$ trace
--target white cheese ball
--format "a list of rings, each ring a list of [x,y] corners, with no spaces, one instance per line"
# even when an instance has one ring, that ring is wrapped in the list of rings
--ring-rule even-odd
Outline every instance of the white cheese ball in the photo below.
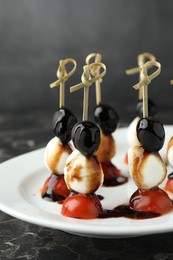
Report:
[[[144,189],[149,189],[154,187],[157,186],[162,183],[166,176],[167,170],[167,169],[159,153],[155,152],[148,152],[146,151],[141,147],[138,146],[129,148],[128,152],[129,172],[135,183],[139,188]]]
[[[173,167],[173,138],[172,136],[170,140],[169,140],[166,154],[167,159],[168,163],[172,166],[170,167]]]
[[[62,175],[60,174],[64,174],[64,168],[68,157],[72,151],[69,145],[63,145],[60,140],[59,138],[55,137],[50,140],[45,149],[44,159],[46,167],[47,167],[49,171],[55,174]]]
[[[127,139],[130,146],[139,146],[141,145],[137,137],[136,130],[137,125],[140,119],[140,117],[136,117],[131,123],[128,128],[127,133]]]
[[[88,157],[81,154],[78,150],[74,150],[68,158],[66,164],[64,171],[65,177],[65,181],[69,189],[80,193],[87,194],[93,193],[102,185],[103,181],[103,174],[102,169],[98,160],[96,156],[94,156]]]

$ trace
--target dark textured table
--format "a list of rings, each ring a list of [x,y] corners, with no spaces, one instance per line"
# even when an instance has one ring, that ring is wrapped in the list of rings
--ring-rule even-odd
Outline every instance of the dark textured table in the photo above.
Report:
[[[125,239],[103,239],[89,238],[72,235],[61,231],[47,228],[28,223],[12,217],[0,211],[0,259],[46,259],[58,259],[62,260],[65,259],[74,260],[98,259],[100,260],[105,259],[109,260],[114,259],[118,260],[119,259],[138,259],[173,260],[173,233],[169,233]],[[0,114],[0,162],[2,162],[13,157],[39,148],[45,146],[48,141],[52,136],[51,125],[51,113],[42,111],[37,112],[6,114]]]

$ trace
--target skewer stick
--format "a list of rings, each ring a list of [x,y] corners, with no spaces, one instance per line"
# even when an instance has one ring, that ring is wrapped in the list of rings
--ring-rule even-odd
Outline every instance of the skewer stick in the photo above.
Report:
[[[84,85],[86,86],[84,86],[84,90],[83,105],[83,116],[82,120],[84,121],[88,120],[88,111],[89,95],[89,86]],[[88,66],[84,66],[83,70],[84,68],[84,72],[85,76],[87,79],[90,79],[89,67]]]
[[[83,121],[89,120],[88,119],[88,112],[89,94],[89,88],[92,84],[98,80],[99,80],[105,75],[106,71],[106,67],[103,63],[99,63],[99,62],[97,63],[93,63],[89,65],[85,65],[83,68],[83,73],[81,79],[82,82],[70,88],[70,92],[73,92],[78,90],[82,88],[84,88],[83,109]],[[94,67],[95,68],[97,69],[98,67],[103,69],[103,72],[98,74],[94,77],[91,77],[91,71]]]
[[[139,89],[139,93],[143,94],[143,116],[144,118],[148,117],[148,85],[145,85],[145,83],[141,89]]]
[[[143,118],[148,117],[148,86],[154,78],[158,76],[160,74],[161,70],[161,64],[159,62],[155,61],[149,61],[140,67],[141,71],[141,77],[142,75],[140,82],[133,86],[136,90],[140,90],[138,89],[142,88],[143,98]],[[149,74],[147,73],[150,68],[154,67],[157,67],[157,70],[152,73],[153,74],[147,75]]]
[[[138,95],[138,100],[143,100],[141,99],[145,100],[145,102],[148,102],[148,91],[146,91],[146,87],[147,88],[149,87],[143,86],[143,88],[139,88]],[[145,58],[144,54],[140,54],[142,55],[138,55],[137,59],[138,61],[138,67],[140,67],[145,64]],[[139,81],[143,80],[142,79],[142,69],[139,73]],[[147,113],[148,115],[148,111],[144,111],[144,102],[143,103],[143,110],[146,115]],[[148,105],[147,103],[145,107],[148,107]],[[145,116],[147,117],[149,115]]]
[[[59,74],[62,79],[60,83],[60,89],[59,102],[59,106],[60,108],[64,106],[65,101],[64,97],[65,93],[65,81],[63,80],[64,78],[65,73],[65,69],[63,60],[60,60],[60,74]]]
[[[67,59],[59,61],[59,66],[57,72],[57,74],[58,80],[50,84],[50,88],[54,88],[55,87],[60,86],[59,103],[59,108],[64,107],[65,101],[65,83],[73,74],[76,70],[77,65],[75,60],[70,58],[67,58]],[[73,67],[68,73],[65,67],[66,63],[67,65],[68,63],[72,63],[73,65]]]
[[[96,99],[96,103],[98,106],[101,102],[101,85],[102,79],[98,79],[100,80],[95,81]],[[93,54],[89,54],[86,59],[86,63],[87,65],[91,64],[90,62],[92,58],[95,58],[95,63],[101,62],[102,57],[101,54],[97,53],[91,53]],[[91,73],[94,77],[95,76],[99,75],[100,71],[100,67],[95,68],[93,67],[92,71],[91,69]]]

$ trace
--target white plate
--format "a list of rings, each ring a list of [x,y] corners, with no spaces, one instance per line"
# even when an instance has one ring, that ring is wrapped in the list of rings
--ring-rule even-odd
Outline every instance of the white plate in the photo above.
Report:
[[[40,189],[49,174],[44,165],[43,158],[44,149],[40,149],[23,155],[22,155],[5,162],[0,165],[0,209],[8,214],[25,221],[36,224],[52,228],[79,235],[103,238],[114,238],[138,236],[157,233],[168,232],[173,231],[173,212],[167,214],[157,218],[141,220],[135,220],[123,217],[117,218],[96,219],[90,220],[81,220],[64,217],[60,214],[61,206],[59,204],[42,200],[40,194]],[[102,204],[104,208],[112,208],[123,203],[128,202],[129,197],[136,188],[131,181],[118,187],[103,187],[99,189],[98,194],[103,196]],[[122,128],[116,131],[115,136],[118,148],[118,152],[113,161],[125,173],[127,173],[127,169],[123,162],[124,157],[128,147],[126,140],[126,128]],[[166,138],[165,145],[173,133],[173,126],[165,126]],[[165,146],[162,150],[162,154],[165,155]]]

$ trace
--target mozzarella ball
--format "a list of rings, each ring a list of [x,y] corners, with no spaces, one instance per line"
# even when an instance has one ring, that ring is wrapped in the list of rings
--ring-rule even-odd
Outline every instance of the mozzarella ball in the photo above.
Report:
[[[66,164],[64,171],[65,177],[65,181],[69,189],[80,193],[87,194],[93,193],[102,185],[103,181],[103,173],[99,162],[96,156],[94,156],[88,157],[81,154],[78,150],[74,150],[68,158]]]
[[[172,136],[170,140],[169,140],[167,149],[166,156],[168,162],[171,166],[172,168],[173,166],[173,138]]]
[[[133,147],[129,148],[128,152],[129,172],[135,183],[140,189],[149,189],[159,185],[161,183],[162,183],[166,176],[167,170],[167,169],[159,153],[155,152],[148,152],[143,150],[145,149],[138,146]]]
[[[64,174],[64,169],[66,161],[68,157],[72,151],[69,145],[63,145],[60,140],[59,138],[55,137],[50,140],[45,149],[44,159],[46,167],[47,167],[49,171],[55,174],[62,175],[60,174]]]
[[[128,128],[127,133],[127,139],[130,146],[141,146],[141,145],[137,137],[136,130],[137,125],[140,119],[140,117],[136,117],[131,123]]]
[[[116,144],[114,139],[112,135],[105,135],[101,130],[101,140],[100,145],[96,153],[95,154],[100,162],[103,162],[110,161],[112,158],[116,153]]]

